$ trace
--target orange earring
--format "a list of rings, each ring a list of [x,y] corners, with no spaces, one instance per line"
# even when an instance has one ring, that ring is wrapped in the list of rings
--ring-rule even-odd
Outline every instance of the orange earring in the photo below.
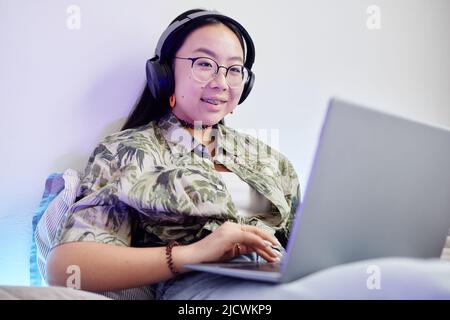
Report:
[[[169,103],[171,108],[174,108],[176,102],[175,95],[174,93],[173,95],[171,95],[169,99]]]

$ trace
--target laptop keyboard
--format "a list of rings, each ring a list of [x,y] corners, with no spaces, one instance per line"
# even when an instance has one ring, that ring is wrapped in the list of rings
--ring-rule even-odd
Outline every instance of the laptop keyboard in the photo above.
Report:
[[[259,264],[245,262],[241,263],[237,262],[238,263],[231,263],[222,265],[221,267],[228,268],[235,268],[245,270],[257,271],[274,272],[279,272],[281,264],[279,263],[257,263]]]

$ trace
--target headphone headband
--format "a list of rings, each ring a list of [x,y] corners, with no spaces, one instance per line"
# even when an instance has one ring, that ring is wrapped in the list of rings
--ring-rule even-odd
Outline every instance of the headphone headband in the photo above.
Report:
[[[178,20],[171,24],[169,26],[163,33],[159,39],[155,51],[155,55],[160,59],[165,59],[165,52],[163,51],[166,47],[167,39],[178,30],[188,23],[199,20],[209,17],[216,17],[227,21],[231,23],[238,28],[244,38],[245,47],[244,50],[245,57],[245,61],[244,65],[250,70],[254,62],[255,56],[255,50],[253,42],[250,36],[243,26],[235,20],[216,11],[201,11],[194,13],[190,14],[182,20]]]

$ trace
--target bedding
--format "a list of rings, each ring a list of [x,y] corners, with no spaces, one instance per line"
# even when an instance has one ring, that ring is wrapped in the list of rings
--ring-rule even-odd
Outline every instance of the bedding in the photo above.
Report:
[[[37,287],[15,286],[0,286],[0,300],[111,300],[103,296],[89,292],[62,287]]]
[[[391,258],[377,259],[338,266],[324,270],[309,276],[297,282],[305,291],[305,298],[340,299],[363,299],[368,297],[368,292],[360,289],[361,281],[370,276],[363,267],[370,265],[387,266],[385,270],[381,269],[381,274],[384,278],[384,285],[391,289],[387,291],[373,291],[372,298],[387,299],[450,299],[450,245],[450,235],[442,251],[441,259],[434,259],[430,260],[420,259]],[[72,169],[68,169],[63,173],[53,173],[47,179],[41,202],[33,217],[33,242],[30,259],[30,280],[33,287],[28,287],[0,286],[0,299],[106,299],[106,297],[83,291],[64,288],[50,287],[34,287],[44,284],[41,274],[45,277],[45,260],[56,236],[56,228],[67,210],[75,200],[80,180],[80,173]],[[355,283],[360,283],[359,287],[355,287]],[[39,230],[45,230],[45,232],[35,232]]]
[[[65,213],[75,200],[80,180],[81,173],[73,169],[68,169],[61,173],[52,173],[46,180],[42,199],[39,206],[34,213],[32,220],[32,242],[30,256],[30,284],[34,286],[39,286],[44,284],[45,280],[45,263],[48,254],[53,246],[58,227],[61,223]]]
[[[412,299],[450,299],[450,262],[440,259],[384,258],[361,261],[333,267],[310,275],[284,285],[283,294],[275,299],[326,299]],[[169,298],[176,293],[175,299],[182,297],[186,299],[223,299],[227,300],[254,299],[260,300],[274,299],[272,294],[273,288],[269,287],[253,290],[260,283],[256,282],[246,283],[237,290],[214,290],[213,282],[195,281],[203,277],[207,279],[211,274],[193,272],[178,283],[174,284],[164,297]],[[0,286],[0,299],[96,299],[107,299],[106,297],[93,293],[61,287],[28,287]],[[206,286],[204,290],[199,290],[200,294],[192,297],[188,296],[189,290],[184,291],[181,287],[185,286],[187,281],[191,281],[189,287]],[[244,282],[245,280],[223,277],[219,279],[214,276],[216,282],[221,281],[229,284],[234,281]],[[256,296],[249,298],[252,292],[257,292]]]

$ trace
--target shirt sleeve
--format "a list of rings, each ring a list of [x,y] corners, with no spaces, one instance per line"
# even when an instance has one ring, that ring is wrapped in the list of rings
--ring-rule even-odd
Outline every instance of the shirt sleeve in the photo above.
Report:
[[[69,242],[86,241],[105,243],[122,246],[130,246],[131,242],[131,227],[132,223],[130,219],[129,209],[127,205],[118,200],[117,191],[117,179],[115,179],[116,167],[116,154],[114,146],[103,142],[98,145],[90,156],[84,175],[80,185],[78,200],[68,210],[58,231],[57,238],[55,245]]]
[[[281,236],[284,238],[282,243],[287,241],[297,209],[300,204],[301,194],[299,179],[297,174],[292,164],[288,159],[283,157],[283,159],[281,162],[281,170],[283,178],[282,180],[284,189],[285,197],[290,209],[290,213],[280,231]]]

